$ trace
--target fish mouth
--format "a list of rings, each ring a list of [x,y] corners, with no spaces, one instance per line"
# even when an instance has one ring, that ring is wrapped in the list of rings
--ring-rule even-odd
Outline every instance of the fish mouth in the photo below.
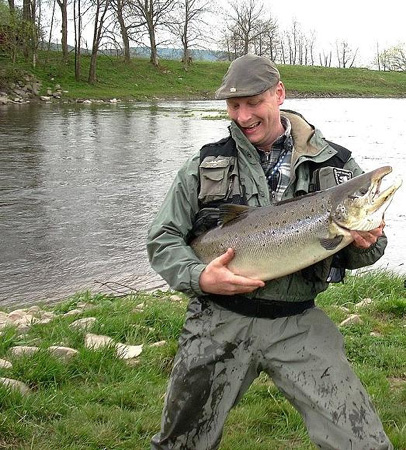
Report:
[[[382,190],[383,178],[393,171],[389,165],[360,176],[344,184],[353,183],[356,187],[353,192],[349,192],[344,200],[338,204],[333,218],[337,225],[348,230],[369,231],[378,227],[381,223],[383,219],[384,213],[390,204],[393,198],[395,193],[401,185],[402,181],[400,177],[396,178],[388,187]]]

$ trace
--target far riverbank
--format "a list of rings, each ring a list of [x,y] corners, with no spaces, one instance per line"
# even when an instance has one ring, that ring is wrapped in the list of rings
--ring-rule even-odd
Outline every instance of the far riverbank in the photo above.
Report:
[[[48,101],[82,102],[86,100],[103,101],[107,102],[113,99],[121,101],[172,100],[212,100],[224,74],[230,62],[217,62],[195,61],[186,72],[180,61],[162,60],[159,67],[154,67],[147,59],[133,59],[127,64],[119,58],[99,56],[97,67],[97,83],[92,85],[87,82],[87,75],[90,57],[82,56],[82,74],[79,81],[75,81],[73,57],[67,63],[63,63],[60,52],[45,52],[41,54],[35,69],[22,62],[12,64],[4,61],[0,70],[0,91],[13,101],[27,91],[30,102],[43,97],[49,97]],[[406,98],[406,72],[385,72],[359,68],[343,69],[312,66],[299,66],[279,65],[281,76],[287,89],[288,98],[357,97]]]

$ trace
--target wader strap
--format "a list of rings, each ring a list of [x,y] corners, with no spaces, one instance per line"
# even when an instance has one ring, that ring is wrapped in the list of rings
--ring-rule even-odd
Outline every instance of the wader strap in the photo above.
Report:
[[[254,299],[238,295],[227,296],[223,295],[210,294],[210,295],[203,297],[198,297],[203,306],[209,301],[211,301],[229,310],[246,316],[253,317],[274,319],[291,316],[303,313],[306,310],[315,306],[314,300],[303,301],[299,302],[290,302],[273,300],[269,300],[254,298]]]

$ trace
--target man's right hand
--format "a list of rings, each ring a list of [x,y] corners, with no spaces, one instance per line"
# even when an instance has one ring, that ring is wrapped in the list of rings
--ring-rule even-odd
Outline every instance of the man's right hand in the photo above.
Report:
[[[216,258],[208,264],[201,274],[199,281],[200,288],[203,292],[224,295],[242,294],[251,292],[266,285],[263,281],[236,275],[228,269],[228,265],[234,257],[234,250],[230,247],[224,254]]]

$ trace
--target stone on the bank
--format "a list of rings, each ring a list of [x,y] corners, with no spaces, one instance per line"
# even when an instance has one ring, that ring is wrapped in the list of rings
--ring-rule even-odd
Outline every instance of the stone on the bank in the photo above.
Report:
[[[143,345],[128,345],[120,343],[119,342],[116,346],[116,352],[118,357],[126,360],[135,358],[141,354],[143,349]]]
[[[0,368],[4,369],[8,369],[12,368],[12,366],[11,362],[8,361],[4,359],[0,359]]]
[[[134,311],[135,312],[143,312],[146,305],[146,303],[144,302],[142,303],[141,303],[135,306]]]
[[[10,326],[14,325],[14,323],[9,317],[7,313],[1,312],[0,313],[0,331],[8,326]]]
[[[30,388],[24,383],[20,381],[8,378],[1,377],[0,379],[0,383],[1,383],[11,389],[17,390],[18,391],[23,395],[27,394],[30,392]]]
[[[89,330],[96,322],[98,320],[94,317],[89,317],[85,318],[79,319],[73,322],[68,326],[72,329],[73,329],[85,331]]]
[[[178,295],[174,294],[169,297],[172,302],[178,302],[182,301],[182,297],[181,297]]]
[[[93,333],[88,333],[85,337],[85,348],[89,348],[94,350],[109,346],[113,346],[115,344],[114,343],[113,339],[107,336],[92,334]]]
[[[366,298],[356,304],[355,307],[357,309],[366,307],[372,304],[373,302],[374,301],[370,298]]]
[[[164,340],[160,341],[158,341],[152,344],[150,344],[150,347],[161,347],[165,345],[166,345],[166,341]]]
[[[348,317],[348,318],[341,322],[339,326],[347,326],[354,325],[363,324],[363,322],[360,316],[356,314],[353,314]]]
[[[79,351],[75,349],[69,347],[59,346],[50,346],[48,350],[52,355],[60,358],[66,361],[77,355],[78,355]]]
[[[81,309],[76,308],[74,309],[69,311],[64,314],[64,316],[77,315],[81,314],[84,311]]]
[[[34,354],[39,351],[39,347],[33,346],[15,346],[10,348],[10,353],[14,356],[18,357],[19,356],[30,356]]]

